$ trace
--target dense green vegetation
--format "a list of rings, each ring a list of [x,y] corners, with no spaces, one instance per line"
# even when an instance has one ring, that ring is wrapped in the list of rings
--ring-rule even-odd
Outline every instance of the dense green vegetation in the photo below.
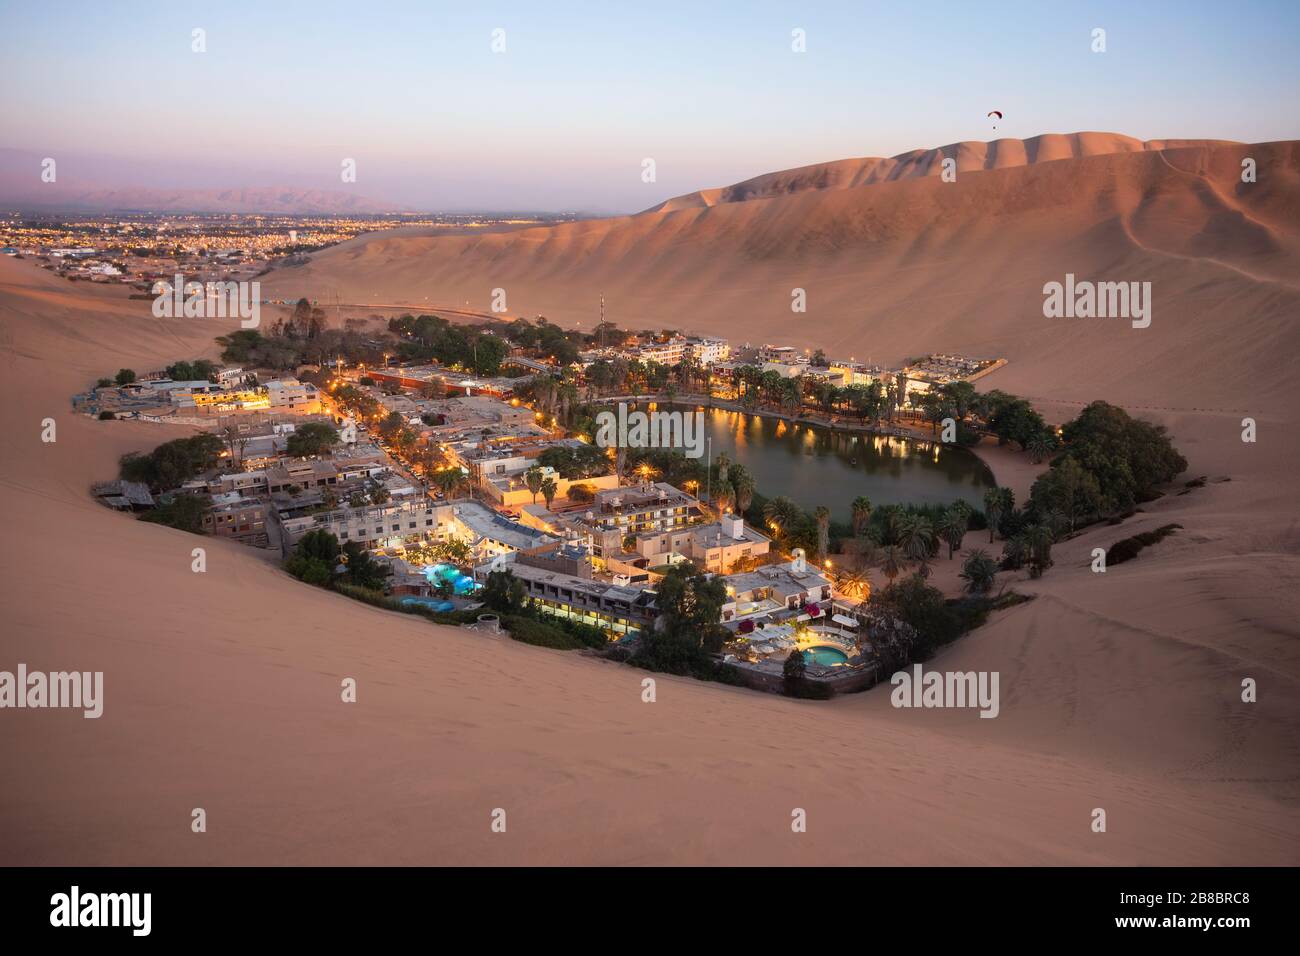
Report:
[[[553,359],[560,365],[569,365],[577,360],[580,347],[585,344],[586,338],[582,333],[566,331],[542,318],[538,318],[535,323],[525,319],[519,319],[504,325],[504,330],[511,340],[522,347],[535,350],[542,357]]]
[[[284,563],[285,571],[308,583],[323,587],[341,583],[351,584],[362,588],[381,589],[390,571],[374,560],[359,542],[349,542],[341,547],[336,537],[330,532],[318,529],[307,533],[296,545],[293,553]]]
[[[397,353],[402,360],[426,363],[432,360],[448,367],[461,368],[482,376],[496,376],[500,373],[502,360],[509,354],[510,345],[502,336],[467,325],[454,324],[436,315],[403,316],[390,319],[388,329],[397,336]]]
[[[1155,544],[1182,528],[1180,524],[1173,523],[1114,542],[1106,551],[1105,560],[1107,568],[1133,559],[1145,548]]]
[[[560,649],[603,648],[609,643],[604,631],[593,626],[545,614],[532,605],[526,597],[523,585],[509,570],[491,571],[478,597],[484,604],[500,615],[502,625],[507,628],[513,638],[522,642]]]
[[[328,328],[324,311],[302,298],[287,319],[276,320],[265,332],[254,329],[241,329],[216,339],[223,348],[221,358],[224,362],[245,367],[262,367],[278,370],[289,370],[303,364],[319,365],[340,359],[351,364],[361,363],[376,364],[382,362],[385,345],[364,333],[365,321],[349,319],[341,330]]]
[[[829,685],[808,678],[806,673],[807,667],[804,651],[796,649],[790,653],[783,666],[783,693],[787,696],[805,699],[827,700],[834,696],[834,691]]]
[[[882,667],[882,679],[913,661],[925,661],[941,647],[952,642],[965,633],[983,624],[990,612],[1012,606],[1029,599],[1013,592],[991,599],[982,595],[952,600],[946,599],[940,590],[931,586],[919,575],[910,575],[871,595],[868,607],[877,613],[903,623],[906,627],[872,640],[873,648]]]
[[[728,599],[723,581],[696,571],[692,566],[682,563],[673,566],[656,587],[658,616],[656,627],[643,632],[629,663],[647,670],[692,676],[701,679],[737,683],[739,679],[732,669],[720,664],[712,656],[720,651],[730,632],[720,624],[722,606]]]
[[[569,480],[596,477],[607,474],[610,470],[610,461],[604,450],[593,445],[583,444],[576,447],[548,447],[537,458],[538,465],[553,468],[562,477]]]
[[[1057,511],[1066,515],[1071,528],[1129,508],[1156,495],[1157,486],[1171,481],[1188,466],[1186,460],[1174,449],[1165,429],[1131,417],[1123,409],[1098,400],[1086,407],[1081,414],[1062,428],[1063,449],[1053,461],[1051,471],[1039,478],[1031,492],[1030,506],[1040,512]]]
[[[176,494],[153,509],[139,514],[139,520],[161,524],[184,531],[196,534],[204,534],[203,519],[211,505],[211,499],[206,495]]]
[[[286,442],[285,450],[288,455],[300,458],[325,454],[339,441],[338,432],[332,425],[312,422],[298,426],[289,436]]]
[[[216,466],[225,446],[221,438],[208,432],[173,440],[159,446],[146,455],[131,453],[123,456],[119,461],[120,477],[125,480],[143,482],[155,491],[175,488]]]
[[[178,362],[166,367],[167,376],[175,381],[190,381],[213,380],[219,368],[217,364],[209,360],[199,359],[191,362]]]

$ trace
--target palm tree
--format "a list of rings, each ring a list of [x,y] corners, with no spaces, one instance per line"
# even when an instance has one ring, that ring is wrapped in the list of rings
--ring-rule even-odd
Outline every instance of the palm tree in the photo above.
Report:
[[[1049,431],[1039,431],[1030,438],[1026,447],[1032,461],[1036,464],[1040,463],[1057,449],[1057,440],[1055,434]]]
[[[725,453],[719,453],[716,463],[716,469],[717,481],[720,486],[726,486],[728,482],[728,470],[730,466],[730,461],[728,457]]]
[[[872,510],[872,504],[866,496],[857,496],[852,503],[852,526],[855,537],[861,537],[866,533]]]
[[[1035,524],[1027,527],[1024,532],[1024,540],[1027,548],[1031,577],[1037,578],[1052,565],[1051,548],[1053,537],[1050,529],[1043,525]]]
[[[797,386],[783,388],[780,399],[782,410],[793,419],[797,417],[802,409],[802,396],[799,391]]]
[[[883,523],[882,544],[894,544],[898,543],[901,524],[905,514],[901,506],[894,504],[882,506],[880,512],[883,516]]]
[[[860,571],[852,570],[841,570],[835,577],[835,588],[846,597],[856,601],[864,600],[869,594],[869,583],[864,575]]]
[[[896,545],[888,545],[881,550],[879,562],[881,570],[892,586],[895,579],[902,571],[908,556],[902,548]]]
[[[1002,501],[1002,511],[1004,515],[1010,515],[1015,509],[1015,495],[1013,490],[1008,487],[1001,487],[999,491]]]
[[[539,466],[534,465],[527,470],[524,477],[526,486],[533,496],[533,502],[535,505],[537,496],[541,489],[544,479],[544,474]]]
[[[991,544],[994,540],[994,533],[1003,515],[1002,508],[1002,498],[998,487],[987,489],[984,496],[984,511],[989,530],[989,540]]]
[[[826,562],[829,548],[829,534],[830,512],[826,506],[818,506],[814,512],[817,530],[818,552],[818,563]]]
[[[716,509],[719,515],[723,514],[731,510],[731,506],[733,502],[734,493],[732,489],[729,485],[723,485],[714,495],[713,505]]]
[[[966,582],[966,592],[975,595],[987,594],[993,585],[998,568],[997,562],[982,549],[975,549],[967,553],[959,576]]]
[[[984,510],[990,533],[990,544],[994,539],[994,533],[1003,519],[1014,511],[1015,496],[1012,489],[1005,487],[996,487],[986,491],[984,498]]]
[[[1009,570],[1017,570],[1021,568],[1027,559],[1028,551],[1026,541],[1022,533],[1005,541],[1001,562],[1003,566]]]
[[[736,507],[739,514],[747,511],[752,503],[756,489],[756,485],[752,476],[743,466],[737,465],[731,471],[732,485],[735,490]]]
[[[460,468],[455,466],[449,467],[435,471],[429,476],[433,484],[441,490],[447,497],[451,497],[462,480],[463,474]]]
[[[939,523],[938,532],[949,547],[949,559],[953,559],[955,549],[960,549],[963,538],[969,527],[969,517],[965,510],[954,506],[943,513]]]
[[[790,531],[802,512],[797,505],[789,498],[785,496],[777,496],[767,501],[764,506],[764,517],[773,531],[779,534],[783,531]]]
[[[540,483],[540,491],[546,503],[546,507],[550,509],[559,487],[553,477],[548,476]]]
[[[433,549],[440,559],[448,563],[463,567],[468,566],[472,561],[473,553],[471,547],[464,541],[453,539],[440,543]]]
[[[935,538],[933,528],[929,519],[922,515],[907,515],[900,524],[898,543],[909,557],[917,561],[928,561],[932,553]]]

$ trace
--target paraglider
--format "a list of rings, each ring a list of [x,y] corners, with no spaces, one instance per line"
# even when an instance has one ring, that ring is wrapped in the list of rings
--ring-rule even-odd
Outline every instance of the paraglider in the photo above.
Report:
[[[987,115],[988,117],[992,117],[996,116],[1000,121],[1003,117],[1003,112],[996,110],[990,111]],[[997,129],[996,124],[995,123],[993,129]]]

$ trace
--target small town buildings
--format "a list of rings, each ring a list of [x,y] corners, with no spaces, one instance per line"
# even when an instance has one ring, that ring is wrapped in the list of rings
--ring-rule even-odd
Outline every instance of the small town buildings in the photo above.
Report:
[[[458,501],[446,506],[452,511],[447,520],[449,536],[470,546],[478,560],[486,560],[495,556],[533,549],[556,543],[557,538],[540,529],[516,522],[475,501]]]
[[[92,495],[103,504],[116,510],[139,511],[154,507],[155,503],[147,485],[143,483],[123,480],[113,480],[92,484]]]
[[[268,381],[264,387],[268,405],[272,412],[283,414],[304,415],[318,415],[322,409],[319,393],[314,385],[290,378]]]
[[[502,556],[475,569],[475,580],[483,585],[492,571],[507,570],[523,584],[525,593],[537,609],[546,614],[600,628],[616,638],[636,634],[651,628],[655,619],[654,591],[628,583],[596,579],[585,551],[569,545],[532,552],[523,552]]]
[[[707,367],[719,362],[727,361],[731,354],[731,348],[729,342],[723,338],[707,336],[688,337],[689,355],[697,364]]]
[[[624,537],[684,527],[701,514],[698,499],[665,482],[645,482],[640,485],[620,487],[598,491],[588,509],[573,514],[588,536],[597,555],[617,554],[623,551]]]
[[[359,507],[346,506],[281,520],[285,553],[289,553],[299,540],[314,529],[328,531],[342,544],[356,542],[369,550],[449,540],[453,515],[451,506],[424,498]]]
[[[801,551],[796,550],[794,559],[789,564],[764,566],[752,571],[723,576],[729,600],[722,607],[722,623],[739,633],[748,633],[758,621],[780,623],[791,620],[819,618],[826,614],[832,603],[832,582],[809,565]]]
[[[717,522],[690,526],[638,535],[633,549],[644,562],[642,566],[652,568],[686,559],[705,571],[720,574],[732,571],[735,566],[763,560],[770,551],[771,539],[746,525],[742,516],[725,513]]]
[[[255,547],[265,547],[268,542],[266,507],[264,503],[256,499],[245,499],[235,495],[236,500],[215,503],[203,517],[203,529],[205,533],[234,540]]]

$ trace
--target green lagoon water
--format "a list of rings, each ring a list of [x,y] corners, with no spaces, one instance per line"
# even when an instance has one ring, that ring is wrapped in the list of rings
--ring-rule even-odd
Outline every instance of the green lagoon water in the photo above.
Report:
[[[721,452],[742,465],[755,477],[759,493],[768,498],[784,494],[808,510],[824,503],[837,521],[850,521],[852,499],[864,494],[876,506],[887,504],[948,504],[962,498],[980,511],[985,490],[995,485],[991,470],[972,452],[935,443],[867,434],[845,434],[818,426],[794,425],[752,414],[715,409],[704,409],[705,435],[711,439],[714,460]]]

